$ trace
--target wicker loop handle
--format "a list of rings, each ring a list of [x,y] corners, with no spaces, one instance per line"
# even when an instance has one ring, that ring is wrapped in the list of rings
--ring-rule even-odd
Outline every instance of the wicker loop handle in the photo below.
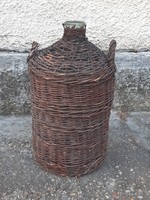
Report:
[[[37,42],[33,41],[31,49],[27,58],[27,63],[30,59],[38,49],[39,45]]]
[[[109,51],[107,57],[109,67],[110,65],[111,67],[113,63],[114,67],[116,67],[115,64],[115,53],[116,45],[117,45],[115,40],[112,40],[109,45]]]

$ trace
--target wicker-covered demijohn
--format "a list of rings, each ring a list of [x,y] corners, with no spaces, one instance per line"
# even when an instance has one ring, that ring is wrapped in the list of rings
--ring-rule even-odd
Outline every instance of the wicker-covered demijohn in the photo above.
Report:
[[[114,92],[115,70],[115,65],[114,61],[116,42],[113,40],[110,44],[108,55],[105,55],[100,49],[90,42],[88,40],[85,35],[86,27],[85,23],[83,22],[70,21],[63,24],[64,28],[64,35],[60,40],[47,48],[38,51],[38,44],[34,41],[28,59],[29,71],[31,87],[32,111],[33,152],[37,162],[47,170],[64,176],[81,176],[90,172],[97,168],[104,160],[106,153],[108,137],[108,126],[111,106]]]

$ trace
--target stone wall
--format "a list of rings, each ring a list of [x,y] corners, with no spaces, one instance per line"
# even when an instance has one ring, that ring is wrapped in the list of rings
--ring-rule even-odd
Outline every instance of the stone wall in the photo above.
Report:
[[[116,62],[117,68],[116,79],[115,96],[114,103],[113,107],[118,110],[123,112],[130,111],[150,111],[150,75],[150,52],[140,53],[122,53],[116,53]],[[30,114],[31,110],[30,100],[29,93],[29,80],[28,76],[26,59],[28,54],[26,53],[8,53],[0,53],[0,114],[4,115],[13,114],[19,115]]]
[[[150,14],[150,4],[149,0],[105,0],[101,1],[97,0],[52,0],[54,1],[43,0],[39,1],[35,0],[1,0],[0,7],[0,92],[0,114],[14,114],[18,115],[23,114],[30,114],[31,108],[29,93],[29,80],[28,76],[26,58],[31,45],[32,41],[36,41],[41,44],[40,48],[51,45],[55,41],[62,37],[63,33],[62,23],[67,20],[84,20],[87,24],[87,36],[91,42],[92,42],[102,49],[107,51],[111,39],[116,39],[118,52],[116,55],[116,62],[117,66],[116,81],[115,96],[113,108],[122,111],[146,111],[150,110],[150,54],[150,28],[149,24]]]

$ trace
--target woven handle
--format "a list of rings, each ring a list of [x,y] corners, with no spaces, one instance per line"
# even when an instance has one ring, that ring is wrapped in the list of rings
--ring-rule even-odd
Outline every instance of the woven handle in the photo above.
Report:
[[[37,42],[33,41],[31,49],[27,58],[27,63],[29,60],[34,54],[38,49],[39,45]]]
[[[107,56],[108,64],[108,65],[112,67],[112,65],[115,69],[116,71],[115,60],[115,53],[116,45],[117,45],[115,40],[112,40],[110,43],[109,48],[109,52]]]

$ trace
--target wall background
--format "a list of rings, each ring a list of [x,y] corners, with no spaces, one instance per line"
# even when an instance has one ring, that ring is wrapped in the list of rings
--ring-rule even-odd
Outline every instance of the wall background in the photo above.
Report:
[[[34,40],[41,44],[41,47],[47,46],[62,36],[63,32],[62,23],[67,20],[84,20],[87,24],[87,38],[94,43],[103,49],[107,49],[111,39],[115,38],[118,43],[117,49],[123,49],[127,50],[131,49],[136,50],[150,50],[150,0],[83,0],[34,0],[1,0],[0,7],[0,49],[5,50],[28,51],[31,46],[31,42]]]

